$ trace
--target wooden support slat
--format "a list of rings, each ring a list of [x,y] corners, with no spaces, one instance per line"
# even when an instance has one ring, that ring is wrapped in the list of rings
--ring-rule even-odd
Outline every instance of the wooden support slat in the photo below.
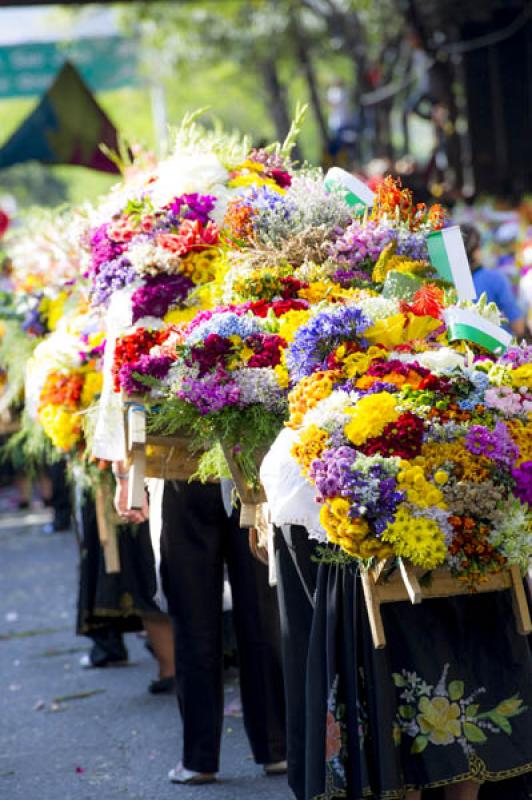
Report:
[[[144,483],[146,472],[146,457],[144,449],[137,448],[131,452],[128,488],[128,508],[132,510],[139,510],[143,508],[145,495]]]
[[[453,576],[448,569],[442,568],[433,571],[429,582],[421,586],[419,580],[420,570],[399,561],[399,568],[389,575],[385,574],[385,561],[362,575],[363,588],[370,626],[375,648],[382,648],[386,644],[380,608],[383,603],[409,601],[416,604],[424,600],[472,594],[467,583]],[[511,589],[516,627],[520,634],[532,634],[532,620],[520,570],[516,565],[507,569],[489,576],[475,587],[475,594]]]
[[[409,598],[412,604],[419,604],[422,600],[422,590],[413,567],[400,558],[399,565],[402,579]]]
[[[364,572],[361,574],[363,590],[373,642],[376,649],[383,649],[386,645],[386,639],[382,619],[380,608],[380,603],[378,595],[379,589],[374,582],[370,573]]]
[[[96,516],[98,533],[104,556],[105,568],[108,574],[120,572],[120,561],[117,537],[117,526],[114,519],[111,494],[109,488],[105,483],[96,488],[95,495]]]
[[[513,565],[510,570],[512,581],[512,598],[515,617],[516,617],[518,632],[524,635],[532,634],[532,623],[529,606],[523,584],[523,580],[518,565]]]

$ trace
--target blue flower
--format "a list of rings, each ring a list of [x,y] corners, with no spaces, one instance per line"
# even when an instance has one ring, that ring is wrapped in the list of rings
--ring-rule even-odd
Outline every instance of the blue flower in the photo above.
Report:
[[[326,367],[329,355],[343,342],[348,341],[360,340],[360,344],[365,344],[361,334],[372,324],[363,314],[362,310],[355,306],[339,306],[331,310],[323,311],[298,330],[291,345],[287,350],[286,361],[292,383],[295,383],[318,370]]]

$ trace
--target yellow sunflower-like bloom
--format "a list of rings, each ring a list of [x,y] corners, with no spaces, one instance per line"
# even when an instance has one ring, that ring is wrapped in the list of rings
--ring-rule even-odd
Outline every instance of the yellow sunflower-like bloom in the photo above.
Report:
[[[445,536],[436,521],[427,517],[415,517],[410,514],[404,503],[398,508],[394,522],[389,523],[382,534],[382,541],[390,543],[396,555],[407,559],[415,565],[431,570],[444,563],[447,551],[445,540]]]
[[[400,415],[396,408],[396,401],[393,395],[387,392],[379,393],[362,397],[353,408],[347,408],[344,412],[352,417],[344,429],[345,435],[355,446],[360,446],[370,438],[380,435],[388,424],[397,420]]]

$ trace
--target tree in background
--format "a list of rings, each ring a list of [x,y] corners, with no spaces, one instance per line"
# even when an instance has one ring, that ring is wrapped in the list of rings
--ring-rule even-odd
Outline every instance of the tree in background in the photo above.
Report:
[[[408,55],[404,47],[405,17],[394,0],[276,0],[190,0],[176,4],[154,2],[135,4],[124,12],[125,23],[139,28],[148,52],[156,53],[156,63],[181,82],[196,71],[216,68],[222,71],[230,65],[236,66],[236,74],[255,102],[258,98],[279,139],[283,139],[289,128],[293,108],[297,99],[307,100],[312,112],[312,142],[308,143],[318,157],[329,151],[332,139],[328,120],[327,90],[335,80],[341,80],[346,90],[358,141],[353,154],[357,160],[370,158],[376,155],[392,155],[391,114],[394,96],[372,103],[371,94],[397,77],[397,70],[407,70]],[[213,108],[225,123],[235,122],[234,107],[224,107],[221,99]],[[259,136],[268,136],[268,131],[254,131]],[[150,71],[155,63],[153,59],[147,63]]]

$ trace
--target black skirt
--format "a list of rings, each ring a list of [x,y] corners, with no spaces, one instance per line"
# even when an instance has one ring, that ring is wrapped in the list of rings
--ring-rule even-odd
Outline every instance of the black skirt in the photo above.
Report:
[[[388,646],[378,651],[373,645],[360,579],[354,568],[321,564],[309,656],[307,693],[309,726],[307,730],[307,800],[340,798],[386,800],[403,798],[405,790],[424,789],[423,798],[438,798],[438,787],[471,779],[484,784],[479,797],[518,800],[529,798],[529,778],[532,767],[532,660],[528,640],[516,632],[509,591],[428,601],[414,607],[408,602],[390,603],[381,608]]]
[[[156,589],[155,565],[148,523],[135,526],[119,526],[118,543],[121,569],[119,573],[108,574],[105,569],[104,557],[98,534],[94,501],[87,496],[83,500],[79,519],[80,557],[80,573],[77,620],[77,634],[89,636],[104,627],[111,627],[121,633],[139,631],[143,628],[141,617],[146,616],[158,617],[162,614],[154,600]]]

